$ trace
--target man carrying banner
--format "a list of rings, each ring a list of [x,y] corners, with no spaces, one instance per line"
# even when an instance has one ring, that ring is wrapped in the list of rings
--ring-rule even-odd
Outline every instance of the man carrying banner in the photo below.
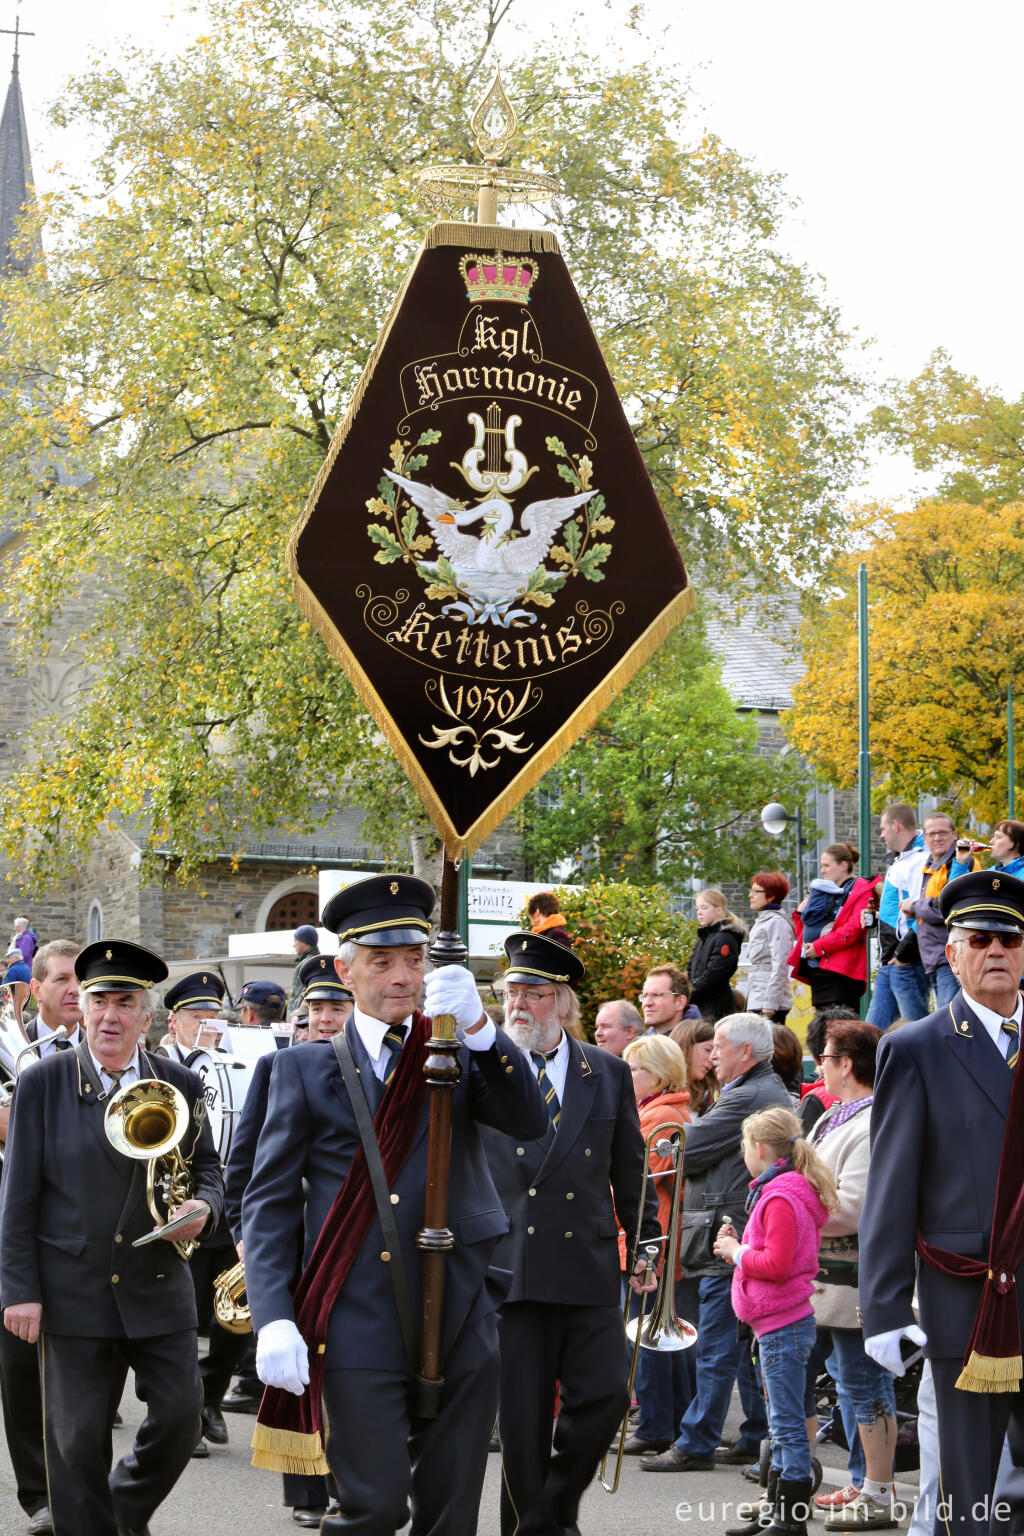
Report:
[[[355,995],[356,1007],[343,1035],[281,1054],[272,1073],[266,1121],[242,1209],[248,1297],[259,1340],[257,1369],[269,1388],[254,1432],[255,1464],[293,1471],[325,1472],[320,1443],[324,1416],[331,1427],[327,1453],[342,1496],[339,1515],[328,1514],[321,1528],[326,1535],[392,1536],[412,1512],[414,1530],[474,1533],[497,1394],[496,1307],[508,1277],[489,1268],[495,1242],[508,1226],[481,1147],[478,1121],[524,1141],[542,1136],[549,1121],[528,1061],[485,1016],[470,972],[454,965],[434,971],[427,982],[427,1010],[454,1017],[462,1038],[459,1081],[452,1091],[452,1149],[447,1221],[455,1240],[445,1265],[440,1412],[423,1418],[416,1388],[421,1290],[417,1234],[423,1226],[428,1120],[424,1066],[431,1019],[418,1011],[434,890],[414,877],[383,875],[350,885],[327,904],[322,924],[339,936],[338,974]],[[293,1294],[294,1253],[302,1238],[304,1270]]]
[[[1021,1284],[1024,1273],[1024,1077],[1018,1065],[1022,1011],[1020,984],[1024,966],[1024,882],[992,870],[964,875],[947,883],[938,900],[950,936],[944,952],[961,988],[945,1008],[882,1038],[872,1111],[872,1155],[860,1235],[860,1302],[867,1353],[896,1375],[902,1375],[905,1345],[923,1344],[932,1366],[936,1394],[940,1456],[936,1533],[964,1536],[1008,1529],[1009,1505],[999,1520],[992,1496],[1005,1435],[1015,1464],[1024,1467],[1024,1395],[1021,1390]],[[918,1329],[911,1308],[916,1272],[921,1324]]]

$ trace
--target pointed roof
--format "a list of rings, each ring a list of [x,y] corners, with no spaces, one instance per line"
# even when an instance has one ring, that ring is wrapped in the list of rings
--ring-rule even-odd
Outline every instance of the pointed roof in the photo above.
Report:
[[[26,271],[26,261],[16,253],[17,230],[23,209],[34,193],[28,132],[20,84],[18,47],[16,38],[11,77],[0,121],[0,277]],[[42,258],[41,243],[33,254],[38,259]]]

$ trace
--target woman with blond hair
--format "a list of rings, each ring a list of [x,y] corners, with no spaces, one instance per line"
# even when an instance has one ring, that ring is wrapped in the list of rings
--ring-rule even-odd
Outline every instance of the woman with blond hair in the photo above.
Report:
[[[640,1411],[635,1431],[625,1444],[624,1454],[640,1455],[647,1451],[664,1451],[673,1442],[682,1416],[692,1397],[694,1387],[689,1349],[665,1353],[641,1349],[638,1361],[635,1388]],[[666,1035],[645,1035],[627,1045],[622,1055],[632,1075],[642,1134],[646,1140],[658,1126],[677,1126],[682,1147],[690,1118],[685,1059],[678,1045]],[[658,1197],[661,1232],[667,1237],[671,1220],[674,1159],[650,1149],[650,1171]],[[663,1256],[658,1271],[667,1263],[672,1264],[674,1293],[683,1276],[675,1253]],[[634,1235],[620,1233],[620,1266],[624,1273],[627,1266],[627,1247]],[[663,1133],[666,1138],[674,1134],[667,1128]]]
[[[731,982],[738,966],[740,948],[747,935],[746,926],[729,909],[723,892],[714,886],[696,893],[695,904],[698,927],[697,939],[686,967],[691,984],[691,998],[704,1018],[715,1021],[736,1011]]]

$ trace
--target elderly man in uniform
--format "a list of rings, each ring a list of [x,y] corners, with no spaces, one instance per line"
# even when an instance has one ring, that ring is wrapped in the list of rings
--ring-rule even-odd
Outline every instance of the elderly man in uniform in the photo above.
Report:
[[[638,1223],[644,1149],[630,1070],[619,1057],[574,1037],[580,1010],[573,987],[584,975],[583,962],[571,951],[543,935],[518,933],[507,938],[506,1027],[535,1074],[549,1113],[545,1138],[531,1144],[486,1132],[488,1158],[512,1226],[496,1257],[514,1276],[499,1319],[501,1374],[499,1418],[504,1478],[501,1519],[503,1536],[558,1536],[576,1529],[579,1504],[626,1409],[627,1369],[618,1238],[620,1221],[631,1242]],[[655,1242],[661,1238],[654,1187],[650,1185],[641,1238]],[[641,1258],[632,1279],[634,1289],[655,1287]],[[560,1404],[553,1442],[551,1416],[557,1382]]]
[[[945,956],[960,985],[950,1002],[933,1014],[885,1036],[880,1045],[871,1120],[872,1153],[860,1230],[860,1300],[866,1351],[894,1374],[903,1375],[906,1346],[924,1344],[934,1379],[939,1435],[939,1497],[935,1533],[979,1533],[1019,1527],[1023,1511],[993,1507],[993,1488],[1005,1436],[1016,1468],[1024,1468],[1024,1396],[1021,1389],[1021,1319],[1024,1277],[1024,1082],[1018,1062],[1022,1014],[1020,986],[1024,965],[1024,881],[992,870],[961,875],[946,884],[937,900],[949,932]],[[914,1324],[912,1305],[916,1279],[921,1325]]]
[[[54,1533],[63,1536],[147,1536],[149,1517],[175,1485],[199,1434],[201,1401],[194,1290],[187,1266],[167,1239],[134,1248],[134,1241],[155,1229],[146,1201],[146,1163],[117,1152],[104,1133],[105,1110],[119,1088],[156,1077],[181,1092],[188,1115],[179,1151],[190,1163],[194,1195],[180,1205],[179,1214],[190,1218],[172,1235],[177,1240],[196,1238],[215,1225],[223,1202],[220,1168],[203,1116],[202,1082],[178,1063],[147,1054],[140,1046],[154,1009],[153,987],[168,975],[162,959],[134,943],[112,940],[86,946],[74,966],[83,992],[85,1040],[74,1050],[58,1053],[20,1078],[13,1102],[0,1220],[0,1284],[6,1328],[30,1343],[41,1337],[47,1465]],[[131,1451],[111,1472],[110,1401],[125,1360],[135,1370],[136,1390],[147,1410]]]
[[[462,967],[445,966],[430,975],[425,1002],[429,1012],[453,1016],[461,1033],[460,1078],[451,1095],[452,1138],[448,1217],[455,1244],[446,1257],[441,1340],[444,1391],[437,1417],[421,1417],[414,1392],[421,1304],[421,1255],[415,1240],[424,1223],[428,1113],[423,1071],[430,1020],[418,1011],[434,890],[426,882],[407,876],[379,876],[352,884],[328,902],[321,923],[339,936],[338,976],[355,996],[355,1010],[342,1035],[278,1054],[271,1076],[267,1115],[242,1209],[248,1296],[258,1337],[258,1370],[267,1384],[302,1396],[311,1376],[307,1342],[296,1325],[292,1296],[296,1252],[302,1246],[306,1268],[299,1287],[332,1296],[324,1353],[313,1360],[329,1427],[328,1458],[340,1490],[341,1512],[324,1517],[324,1535],[390,1536],[405,1523],[411,1502],[413,1531],[470,1536],[475,1532],[497,1386],[496,1288],[502,1276],[490,1273],[493,1248],[508,1226],[481,1147],[479,1124],[489,1124],[522,1142],[542,1135],[548,1119],[528,1063],[484,1013],[472,976]],[[363,1159],[379,1146],[388,1193],[370,1195]],[[326,1269],[310,1255],[339,1243],[347,1264]],[[265,1407],[256,1426],[272,1441],[282,1430],[263,1424]]]

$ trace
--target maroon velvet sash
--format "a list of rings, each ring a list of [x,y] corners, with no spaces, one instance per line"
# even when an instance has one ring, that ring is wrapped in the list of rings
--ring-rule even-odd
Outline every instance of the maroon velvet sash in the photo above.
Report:
[[[328,1472],[324,1449],[322,1390],[327,1333],[331,1311],[377,1212],[364,1153],[360,1146],[327,1216],[308,1263],[293,1291],[296,1324],[308,1347],[310,1381],[302,1396],[271,1387],[265,1388],[252,1439],[253,1465],[283,1472],[312,1475]],[[416,1137],[427,1090],[423,1067],[432,1022],[417,1010],[393,1079],[378,1106],[374,1124],[387,1183],[392,1183],[404,1165]]]
[[[982,1294],[957,1386],[963,1390],[979,1392],[1017,1391],[1022,1378],[1022,1354],[1015,1272],[1024,1260],[1024,1070],[1016,1066],[1000,1156],[988,1262],[957,1254],[929,1244],[918,1230],[915,1248],[923,1261],[938,1271],[952,1277],[984,1280]]]

